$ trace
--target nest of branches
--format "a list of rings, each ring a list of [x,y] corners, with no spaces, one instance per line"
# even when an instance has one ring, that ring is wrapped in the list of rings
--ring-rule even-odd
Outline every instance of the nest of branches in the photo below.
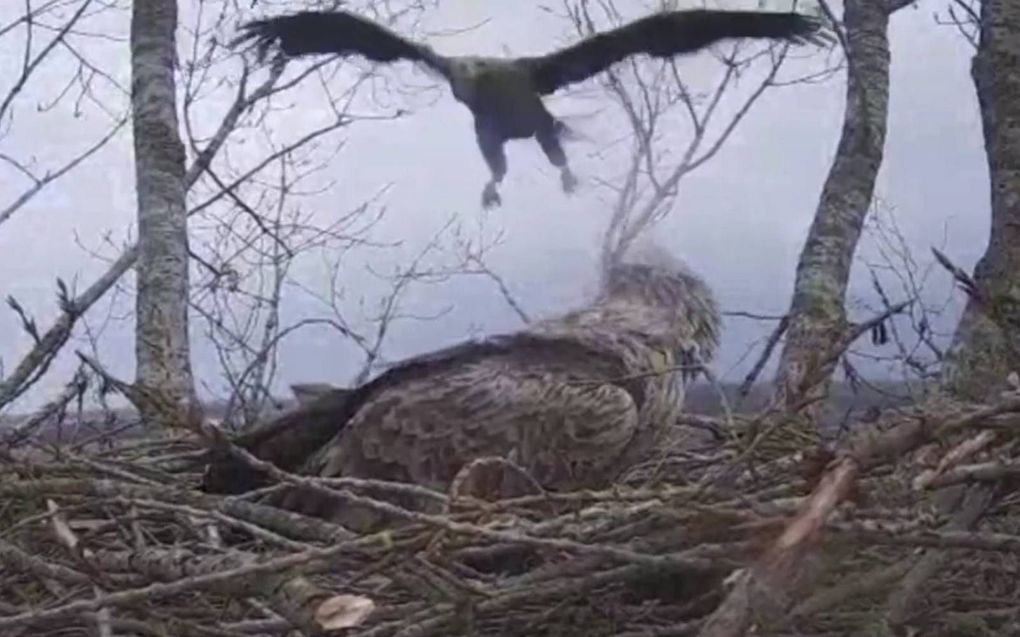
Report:
[[[230,636],[339,634],[362,637],[418,637],[446,635],[856,635],[1018,635],[1020,532],[1015,479],[1020,470],[1014,433],[1020,425],[1020,393],[988,406],[935,402],[858,426],[833,448],[818,446],[804,421],[776,411],[724,422],[693,416],[680,427],[712,428],[719,436],[708,445],[674,447],[657,453],[611,490],[537,494],[492,502],[428,491],[442,506],[442,514],[418,512],[367,497],[364,489],[422,490],[418,487],[365,481],[312,479],[269,468],[276,482],[332,491],[337,497],[380,508],[401,522],[382,532],[359,536],[328,522],[260,505],[256,493],[225,497],[199,490],[208,437],[195,434],[126,439],[113,436],[42,443],[26,435],[7,434],[0,464],[0,635]],[[230,452],[258,466],[260,461],[233,447]]]

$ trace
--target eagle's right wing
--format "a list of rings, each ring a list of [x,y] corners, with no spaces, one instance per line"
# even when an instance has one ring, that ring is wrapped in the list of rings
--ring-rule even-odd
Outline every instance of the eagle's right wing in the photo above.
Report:
[[[258,51],[259,60],[263,59],[270,45],[277,39],[282,52],[288,56],[301,56],[318,54],[360,55],[375,62],[390,62],[405,60],[424,64],[436,72],[447,75],[447,65],[445,59],[434,52],[430,47],[413,42],[378,24],[352,13],[342,11],[326,12],[305,11],[288,15],[248,22],[239,27],[244,32],[232,42],[231,47],[243,42],[253,41]]]
[[[655,57],[668,57],[695,52],[719,41],[734,38],[786,39],[791,41],[823,43],[831,40],[831,35],[819,30],[824,24],[816,18],[792,12],[742,11],[697,9],[658,12],[613,29],[595,34],[579,42],[543,56],[522,58],[522,62],[529,66],[536,90],[543,94],[551,93],[567,85],[587,79],[634,55],[643,54]]]

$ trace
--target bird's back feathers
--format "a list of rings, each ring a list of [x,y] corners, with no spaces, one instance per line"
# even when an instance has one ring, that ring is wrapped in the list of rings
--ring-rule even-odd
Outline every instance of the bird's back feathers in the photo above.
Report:
[[[498,359],[511,364],[568,364],[572,361],[588,360],[590,370],[592,361],[598,359],[613,367],[618,375],[625,376],[625,368],[619,360],[615,364],[611,358],[583,343],[523,332],[472,340],[400,361],[370,381],[352,390],[336,388],[294,410],[237,437],[233,442],[261,459],[269,461],[286,470],[298,470],[310,457],[344,432],[351,420],[362,410],[368,408],[391,388],[401,388],[443,379],[466,368],[476,367],[484,361]],[[204,489],[219,493],[239,493],[264,486],[263,477],[225,452],[213,455],[204,477]],[[642,400],[641,387],[628,385],[638,403]],[[434,394],[441,389],[433,385]]]

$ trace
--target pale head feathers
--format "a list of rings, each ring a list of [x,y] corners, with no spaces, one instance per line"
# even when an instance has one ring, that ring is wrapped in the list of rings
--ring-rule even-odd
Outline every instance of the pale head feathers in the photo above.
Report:
[[[674,254],[657,245],[650,243],[631,249],[621,261],[609,267],[603,277],[601,291],[592,306],[602,308],[608,318],[630,323],[629,330],[644,331],[650,336],[671,341],[684,348],[695,346],[703,360],[708,361],[714,355],[719,343],[720,317],[717,301],[712,291],[702,278]]]
[[[446,58],[446,63],[449,69],[448,78],[451,90],[455,98],[464,103],[470,105],[475,102],[477,95],[479,78],[484,74],[490,74],[498,72],[505,74],[511,73],[514,68],[513,60],[479,56],[458,56]]]

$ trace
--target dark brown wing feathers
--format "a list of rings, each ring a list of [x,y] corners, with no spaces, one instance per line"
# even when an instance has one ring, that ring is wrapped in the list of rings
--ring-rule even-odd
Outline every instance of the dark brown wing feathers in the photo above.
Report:
[[[260,459],[270,462],[282,469],[290,471],[296,470],[306,461],[307,457],[331,439],[342,425],[336,415],[345,413],[354,391],[341,388],[334,388],[297,409],[263,425],[258,426],[235,437],[232,442]],[[212,451],[210,460],[203,479],[203,489],[208,492],[237,494],[265,486],[264,476],[224,450],[217,449]]]
[[[605,354],[591,351],[582,344],[520,333],[467,342],[402,361],[368,382],[353,390],[337,388],[315,400],[234,439],[234,443],[262,460],[270,461],[282,469],[294,471],[312,454],[342,432],[348,421],[382,390],[414,380],[441,376],[445,371],[499,355],[522,356],[532,363],[560,360],[580,356],[605,358]],[[214,452],[204,476],[204,491],[219,493],[240,493],[264,486],[264,481],[259,474],[225,452]],[[620,381],[639,406],[643,399],[641,383]],[[625,376],[625,370],[621,367],[618,375]]]
[[[244,33],[233,42],[232,47],[244,41],[253,41],[258,50],[259,59],[263,59],[267,50],[274,40],[279,40],[280,49],[288,56],[321,54],[359,55],[376,62],[393,62],[399,60],[405,60],[435,65],[436,57],[425,47],[410,41],[382,26],[352,13],[340,11],[334,12],[306,12],[248,22],[240,27]]]
[[[581,81],[607,69],[612,65],[632,55],[643,54],[655,57],[669,57],[696,51],[721,40],[732,38],[762,38],[810,41],[822,24],[816,19],[802,14],[752,11],[688,10],[657,13],[634,21],[615,29],[596,34],[582,41],[541,57],[528,58],[536,88],[542,94],[550,93],[568,84]]]
[[[589,485],[594,477],[611,478],[609,467],[637,429],[644,393],[640,382],[631,382],[624,358],[575,342],[529,334],[515,334],[468,343],[397,366],[375,380],[335,438],[310,458],[300,473],[328,477],[348,476],[406,482],[443,490],[465,464],[478,458],[511,455],[538,483],[563,487]],[[328,519],[366,531],[380,520],[372,512],[300,489],[287,489],[274,494],[272,503],[283,508]],[[379,492],[377,497],[402,501],[396,494]]]

